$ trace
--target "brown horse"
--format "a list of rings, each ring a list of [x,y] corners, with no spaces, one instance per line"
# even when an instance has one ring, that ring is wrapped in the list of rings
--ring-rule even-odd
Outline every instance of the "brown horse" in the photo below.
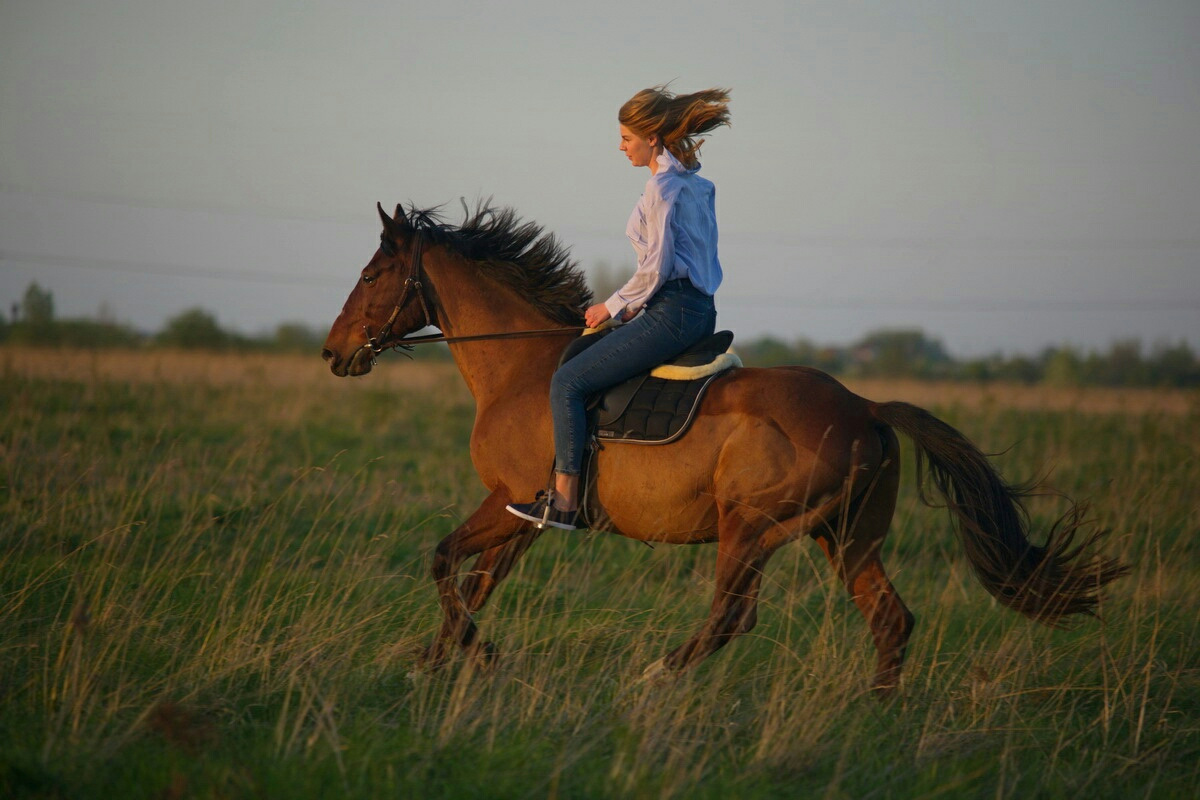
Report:
[[[1089,553],[1099,533],[1072,544],[1084,521],[1076,506],[1054,525],[1044,546],[1030,543],[1022,501],[1029,489],[1007,485],[980,451],[960,433],[920,408],[901,402],[875,403],[859,397],[826,374],[807,368],[738,369],[712,384],[688,435],[662,447],[609,444],[600,452],[591,503],[611,521],[611,532],[638,540],[681,544],[717,542],[716,589],[708,618],[694,635],[646,671],[655,673],[689,669],[756,623],[757,594],[767,561],[778,548],[806,534],[818,542],[871,628],[878,655],[873,687],[883,691],[896,687],[914,620],[885,573],[879,554],[895,508],[899,475],[898,429],[916,444],[918,480],[928,471],[952,515],[974,574],[999,602],[1038,621],[1057,625],[1073,614],[1094,614],[1101,588],[1127,571],[1119,562]],[[431,568],[445,620],[424,661],[436,668],[456,645],[486,664],[495,656],[491,643],[481,641],[472,617],[540,533],[504,509],[508,502],[531,497],[547,484],[553,455],[548,386],[561,352],[582,326],[582,311],[591,301],[583,276],[554,238],[506,211],[481,206],[458,227],[443,224],[427,212],[397,208],[394,219],[378,208],[383,227],[379,248],[366,266],[329,334],[322,354],[336,376],[366,374],[380,350],[405,345],[400,338],[431,324],[441,329],[477,406],[469,453],[489,495],[462,525],[438,544]],[[470,574],[460,582],[460,567],[471,556],[479,556]],[[493,335],[531,333],[522,338]]]

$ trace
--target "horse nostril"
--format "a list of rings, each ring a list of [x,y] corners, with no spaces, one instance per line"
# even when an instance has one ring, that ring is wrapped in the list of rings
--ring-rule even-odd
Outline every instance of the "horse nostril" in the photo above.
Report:
[[[335,358],[335,354],[330,349],[326,348],[321,351],[321,356],[324,361],[329,362]]]

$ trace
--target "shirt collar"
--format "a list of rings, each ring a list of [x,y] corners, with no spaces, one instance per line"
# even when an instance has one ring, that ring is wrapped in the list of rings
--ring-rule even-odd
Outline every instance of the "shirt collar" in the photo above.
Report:
[[[661,175],[667,173],[687,174],[699,171],[699,163],[694,169],[689,169],[683,166],[665,147],[657,158],[660,169],[657,175]]]

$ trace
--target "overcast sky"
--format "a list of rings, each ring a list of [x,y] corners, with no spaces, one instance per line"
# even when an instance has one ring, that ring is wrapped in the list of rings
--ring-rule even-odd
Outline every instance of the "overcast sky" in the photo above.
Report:
[[[148,330],[196,304],[214,312],[223,325],[253,333],[289,320],[328,326],[378,239],[374,202],[432,205],[489,197],[556,232],[586,269],[602,262],[633,269],[623,225],[649,173],[631,168],[617,149],[616,110],[635,90],[669,80],[679,92],[714,86],[731,87],[733,127],[713,133],[702,154],[704,174],[716,182],[725,283],[718,294],[719,323],[740,334],[843,344],[879,327],[922,328],[958,355],[1035,351],[1051,343],[1103,348],[1116,339],[1200,343],[1200,3],[1195,0],[1000,0],[784,2],[512,2],[101,0],[0,0],[0,308],[6,313],[32,279],[53,291],[59,316],[109,314]]]

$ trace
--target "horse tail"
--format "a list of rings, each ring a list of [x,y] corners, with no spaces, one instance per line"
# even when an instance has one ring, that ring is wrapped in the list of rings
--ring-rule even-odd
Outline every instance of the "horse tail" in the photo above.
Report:
[[[1087,507],[1074,504],[1052,527],[1044,545],[1035,545],[1028,538],[1029,519],[1023,500],[1033,493],[1033,485],[1008,485],[996,471],[983,453],[956,429],[921,408],[901,402],[871,404],[875,418],[910,437],[917,449],[917,487],[923,503],[935,507],[926,494],[924,476],[929,473],[955,521],[958,535],[974,573],[985,589],[1003,605],[1047,625],[1062,626],[1066,617],[1078,614],[1095,616],[1102,587],[1130,571],[1118,561],[1088,552],[1105,531],[1092,530],[1076,545],[1075,538],[1093,525],[1085,518]]]

